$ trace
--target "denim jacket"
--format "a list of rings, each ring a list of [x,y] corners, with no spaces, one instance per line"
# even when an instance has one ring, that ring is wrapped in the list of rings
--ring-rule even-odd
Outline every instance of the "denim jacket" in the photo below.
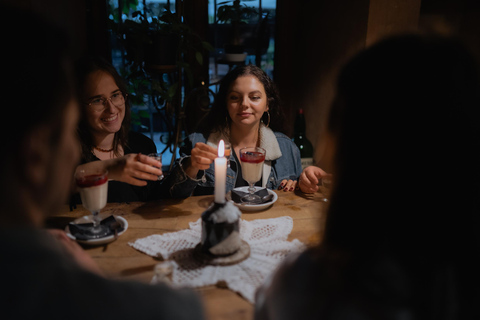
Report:
[[[266,156],[264,166],[264,171],[262,177],[262,186],[271,189],[277,189],[283,179],[298,180],[302,170],[301,164],[300,151],[290,138],[283,134],[278,132],[274,132],[270,129],[262,125],[260,129],[260,146],[266,150]],[[201,142],[216,147],[221,139],[228,142],[227,138],[218,134],[212,134],[206,139],[203,134],[197,133],[192,133],[186,140],[185,146],[180,149],[180,159],[177,160],[170,174],[163,183],[169,197],[176,198],[186,198],[192,195],[209,195],[214,193],[214,164],[212,163],[206,171],[200,170],[195,180],[191,178],[184,172],[181,164],[183,160],[191,155],[191,151],[197,142]],[[229,157],[230,165],[227,169],[226,192],[232,190],[235,186],[237,175],[237,169],[240,163],[236,163],[233,153]],[[204,175],[206,179],[202,179]]]

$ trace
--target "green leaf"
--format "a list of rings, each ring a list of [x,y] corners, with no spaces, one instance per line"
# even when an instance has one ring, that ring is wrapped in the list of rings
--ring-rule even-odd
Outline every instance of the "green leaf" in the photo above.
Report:
[[[203,56],[201,52],[196,52],[195,55],[197,62],[201,65],[203,65]]]
[[[136,122],[135,123],[139,121],[140,117],[139,116],[136,112],[132,112],[131,114],[131,118],[132,122]]]
[[[139,110],[139,112],[138,113],[140,118],[150,118],[150,115],[148,111],[144,110]]]
[[[172,85],[168,90],[167,95],[170,101],[172,100],[176,93],[177,87],[178,87],[178,83],[176,83]]]
[[[210,51],[210,52],[214,51],[214,47],[208,42],[204,41],[201,42],[203,48],[206,50]]]

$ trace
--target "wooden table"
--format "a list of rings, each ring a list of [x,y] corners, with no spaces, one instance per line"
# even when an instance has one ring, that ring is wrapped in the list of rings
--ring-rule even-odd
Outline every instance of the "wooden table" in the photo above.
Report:
[[[128,230],[115,241],[107,245],[96,247],[84,247],[109,277],[120,279],[133,279],[148,283],[152,279],[154,266],[160,261],[129,247],[128,242],[154,234],[179,231],[188,228],[188,224],[199,219],[201,214],[210,204],[213,200],[213,196],[199,196],[181,200],[163,200],[154,202],[121,204],[114,203],[108,204],[102,213],[118,215],[124,217],[129,223]],[[288,240],[298,239],[309,246],[318,243],[323,232],[326,204],[322,199],[321,194],[306,195],[301,193],[294,194],[290,192],[276,191],[279,197],[272,207],[263,211],[252,213],[244,212],[241,218],[247,220],[264,219],[290,215],[295,223]],[[197,289],[204,299],[208,319],[251,319],[253,314],[253,307],[250,303],[234,292],[227,289],[214,286],[210,286]],[[81,206],[71,212],[67,206],[62,212],[48,219],[47,225],[51,227],[64,228],[70,221],[90,213]]]

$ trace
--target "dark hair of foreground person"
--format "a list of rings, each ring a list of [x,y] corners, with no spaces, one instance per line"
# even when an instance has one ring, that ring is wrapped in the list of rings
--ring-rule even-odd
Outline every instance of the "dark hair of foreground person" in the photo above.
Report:
[[[327,217],[323,242],[318,246],[285,263],[276,274],[271,285],[259,292],[256,319],[478,319],[480,295],[479,234],[480,202],[480,103],[477,65],[464,46],[455,40],[434,36],[405,35],[391,38],[378,43],[355,56],[341,71],[337,85],[337,95],[330,112],[327,137],[333,142],[334,184]]]

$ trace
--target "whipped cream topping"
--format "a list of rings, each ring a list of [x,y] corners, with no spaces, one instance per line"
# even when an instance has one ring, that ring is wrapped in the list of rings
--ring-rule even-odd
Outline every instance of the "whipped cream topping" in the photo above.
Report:
[[[227,201],[224,206],[219,208],[210,215],[210,220],[214,223],[232,223],[236,221],[240,218],[241,214],[241,212],[238,207],[236,207],[232,201]]]

